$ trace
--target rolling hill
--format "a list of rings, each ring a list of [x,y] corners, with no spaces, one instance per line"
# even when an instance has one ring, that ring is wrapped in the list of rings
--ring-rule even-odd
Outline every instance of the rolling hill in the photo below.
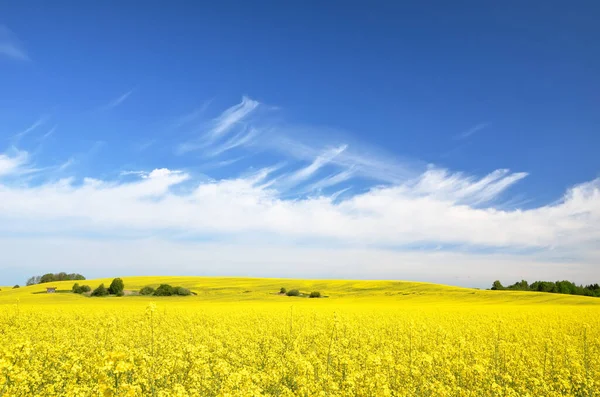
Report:
[[[318,300],[342,304],[347,303],[370,302],[387,303],[398,305],[405,303],[416,304],[447,304],[454,305],[462,303],[495,304],[555,304],[578,305],[600,305],[600,299],[586,297],[545,293],[510,291],[492,291],[458,287],[429,283],[400,281],[338,280],[313,280],[262,278],[216,277],[172,276],[146,276],[142,277],[123,277],[126,290],[138,290],[147,285],[155,287],[162,283],[167,283],[173,286],[182,286],[194,292],[195,296],[175,298],[145,297],[137,296],[118,298],[123,299],[145,301],[159,299],[168,299],[187,302],[237,302],[246,301],[298,303],[309,300],[282,296],[277,293],[281,287],[298,289],[303,292],[319,291],[328,298]],[[0,304],[12,304],[18,300],[22,303],[38,303],[71,302],[76,303],[97,302],[104,298],[90,298],[69,293],[60,293],[70,291],[74,281],[63,281],[18,288],[2,287],[0,293]],[[109,285],[112,278],[86,280],[80,283],[95,288],[101,283]],[[59,292],[55,294],[45,294],[48,286],[56,287]],[[310,300],[314,304],[315,300]]]

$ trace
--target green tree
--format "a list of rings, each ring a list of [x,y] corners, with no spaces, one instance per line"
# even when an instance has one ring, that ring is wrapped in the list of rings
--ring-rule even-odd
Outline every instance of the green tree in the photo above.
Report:
[[[40,277],[40,283],[45,283],[52,282],[56,281],[55,275],[51,273],[47,273]]]
[[[63,272],[58,272],[60,273],[55,274],[55,281],[62,281],[69,280],[67,273]]]
[[[108,290],[110,294],[117,295],[122,295],[124,291],[124,283],[122,279],[120,278],[115,278],[111,283]]]
[[[162,284],[155,290],[154,295],[157,296],[169,296],[173,295],[174,291],[173,287],[167,284]]]
[[[299,296],[300,294],[299,290],[295,289],[294,289],[287,291],[286,295],[289,296]]]
[[[155,293],[155,289],[149,286],[145,286],[139,291],[140,295],[152,295]]]
[[[310,293],[309,298],[319,298],[321,297],[321,293],[318,291],[314,291]]]
[[[189,289],[179,286],[173,288],[173,295],[186,296],[187,296],[191,295],[191,291]]]
[[[494,281],[491,289],[494,290],[500,290],[505,289],[499,280],[495,280],[497,281]]]
[[[109,293],[107,289],[105,288],[104,284],[100,284],[92,293],[91,295],[97,297],[101,297],[109,295]]]

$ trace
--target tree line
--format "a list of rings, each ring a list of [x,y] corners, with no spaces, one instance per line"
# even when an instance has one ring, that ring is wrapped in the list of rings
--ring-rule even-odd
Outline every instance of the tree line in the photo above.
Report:
[[[28,279],[26,283],[27,286],[38,284],[53,282],[61,281],[78,280],[83,280],[87,279],[82,275],[77,273],[72,273],[61,272],[57,273],[47,273],[41,276],[33,276]]]
[[[544,281],[536,281],[530,284],[526,280],[522,280],[506,287],[502,285],[500,281],[497,280],[493,282],[491,289],[494,290],[506,290],[529,291],[543,292],[565,294],[600,297],[600,285],[597,283],[584,286],[582,285],[576,285],[575,283],[568,281],[558,281],[554,282]]]

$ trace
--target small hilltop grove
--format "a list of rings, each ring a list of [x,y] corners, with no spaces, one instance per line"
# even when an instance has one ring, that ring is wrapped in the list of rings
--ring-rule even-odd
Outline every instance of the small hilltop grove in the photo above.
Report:
[[[576,295],[592,297],[600,297],[600,285],[597,283],[586,285],[577,285],[574,283],[566,280],[553,282],[547,281],[536,281],[530,284],[525,279],[505,287],[499,280],[495,280],[492,285],[491,290],[505,290],[520,291],[541,292],[561,294]]]
[[[56,290],[53,288],[47,288],[53,292],[70,292],[91,297],[98,297],[117,296],[115,297],[143,295],[144,296],[156,296],[160,297],[169,296],[188,296],[197,294],[189,289],[181,286],[173,286],[163,283],[155,288],[151,286],[145,286],[138,291],[134,290],[126,290],[124,282],[121,278],[114,278],[107,288],[103,282],[92,290],[91,286],[78,282],[74,283],[70,291],[66,290]],[[26,285],[28,286],[51,283],[61,281],[75,280],[82,281],[87,280],[83,275],[76,273],[69,273],[61,272],[59,273],[48,273],[41,276],[34,276],[28,279]],[[15,285],[13,289],[20,288],[20,285]]]

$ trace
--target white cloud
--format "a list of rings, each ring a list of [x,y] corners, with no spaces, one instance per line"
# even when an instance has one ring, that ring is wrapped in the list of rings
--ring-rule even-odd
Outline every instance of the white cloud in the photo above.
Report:
[[[306,189],[308,191],[320,191],[323,189],[340,184],[341,183],[348,180],[353,177],[355,173],[354,169],[350,168],[350,169],[328,176],[309,185]]]
[[[180,144],[177,148],[177,153],[182,154],[193,151],[207,148],[223,139],[230,133],[241,127],[245,127],[241,123],[259,107],[259,102],[244,96],[240,103],[227,109],[216,118],[210,122],[208,127],[199,138]],[[212,150],[212,156],[247,142],[257,131],[250,128],[248,134],[242,128],[233,140],[227,141],[220,149]],[[185,117],[186,123],[196,119],[197,115]]]
[[[129,182],[92,179],[85,179],[83,185],[64,181],[28,187],[0,186],[0,219],[26,220],[39,222],[60,221],[62,229],[76,231],[114,230],[147,231],[175,230],[194,233],[216,233],[222,236],[245,234],[274,235],[292,239],[325,240],[341,244],[355,244],[374,247],[400,247],[417,244],[463,245],[476,248],[541,249],[586,249],[600,240],[600,182],[597,180],[571,188],[560,203],[527,210],[499,210],[490,205],[481,206],[494,198],[522,175],[502,170],[478,179],[431,168],[418,178],[396,186],[377,188],[339,200],[326,196],[287,200],[268,181],[271,170],[265,170],[240,178],[194,182],[186,172],[158,169],[141,175],[141,179]],[[185,181],[188,187],[182,192],[174,188]],[[4,222],[0,229],[10,231],[10,222]]]
[[[243,97],[241,103],[228,109],[224,112],[214,121],[214,125],[209,134],[209,138],[213,140],[218,138],[229,131],[232,127],[238,123],[258,107],[259,103],[247,97]]]
[[[11,59],[25,61],[30,59],[27,53],[21,43],[13,32],[4,25],[0,25],[0,56],[4,56]]]
[[[318,171],[323,167],[329,163],[339,155],[346,150],[347,146],[343,145],[338,147],[326,150],[315,158],[312,163],[304,168],[298,170],[291,174],[285,179],[284,184],[289,185],[294,185],[309,179]]]
[[[176,148],[176,153],[181,155],[198,150],[204,157],[217,157],[233,149],[245,150],[251,153],[271,153],[301,162],[315,162],[297,174],[301,180],[304,172],[310,179],[322,165],[323,147],[344,148],[325,162],[337,168],[350,178],[360,178],[393,184],[401,183],[418,175],[423,166],[417,162],[393,157],[383,151],[369,146],[362,141],[354,145],[347,142],[351,140],[347,134],[325,128],[289,125],[281,122],[277,115],[278,108],[267,106],[244,96],[241,102],[225,110],[216,118],[207,123],[202,123],[201,133],[195,138],[179,144]],[[184,118],[185,124],[192,122],[199,122],[196,112]],[[339,139],[326,139],[325,136],[335,136]]]
[[[15,174],[22,170],[23,166],[27,164],[29,157],[28,153],[24,151],[19,151],[15,149],[11,151],[15,153],[12,155],[5,153],[4,154],[0,153],[0,178],[8,175]]]

